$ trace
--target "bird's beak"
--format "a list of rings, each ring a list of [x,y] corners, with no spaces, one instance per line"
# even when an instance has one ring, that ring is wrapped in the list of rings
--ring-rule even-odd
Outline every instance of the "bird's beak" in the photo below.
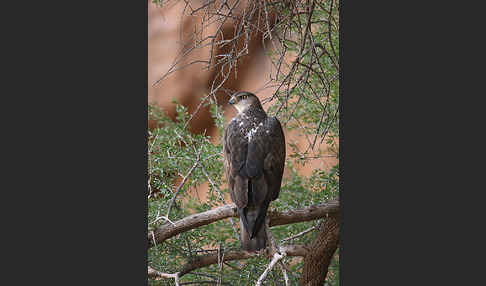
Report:
[[[235,97],[231,97],[229,101],[229,104],[235,104],[236,102],[236,98]]]

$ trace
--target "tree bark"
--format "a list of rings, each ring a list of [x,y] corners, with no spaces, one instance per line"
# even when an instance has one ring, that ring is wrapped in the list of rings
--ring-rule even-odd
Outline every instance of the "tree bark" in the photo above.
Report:
[[[209,254],[207,255],[203,255],[192,258],[189,262],[184,265],[179,273],[180,277],[196,269],[218,263],[218,254]],[[289,245],[281,247],[281,251],[285,251],[287,256],[306,256],[309,250],[306,246],[298,245]],[[252,253],[244,251],[229,251],[224,254],[223,261],[246,259],[260,255],[257,253]]]
[[[154,243],[160,243],[173,236],[201,226],[209,224],[216,221],[230,217],[238,217],[236,209],[236,205],[232,203],[201,213],[194,214],[175,222],[172,224],[168,222],[152,231],[148,233],[148,248],[153,247]],[[339,212],[339,201],[335,200],[332,200],[327,202],[298,209],[281,212],[269,212],[268,216],[270,219],[270,226],[275,226],[313,220],[325,217],[326,215]]]
[[[327,275],[329,265],[338,245],[339,237],[339,215],[336,213],[330,215],[320,225],[320,230],[310,245],[308,246],[310,251],[308,253],[304,258],[304,265],[300,283],[303,286],[323,286]]]

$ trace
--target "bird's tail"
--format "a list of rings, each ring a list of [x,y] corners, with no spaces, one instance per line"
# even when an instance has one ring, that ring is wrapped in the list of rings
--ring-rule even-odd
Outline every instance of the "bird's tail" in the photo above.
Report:
[[[251,209],[252,208],[246,209],[246,216],[240,216],[240,237],[241,245],[242,249],[251,252],[255,252],[262,249],[266,247],[267,240],[266,227],[265,223],[262,224],[260,223],[255,224],[257,216],[259,221],[263,218],[263,223],[265,220],[266,212],[259,215],[263,217],[259,217],[258,217],[259,213],[261,211],[257,208]]]

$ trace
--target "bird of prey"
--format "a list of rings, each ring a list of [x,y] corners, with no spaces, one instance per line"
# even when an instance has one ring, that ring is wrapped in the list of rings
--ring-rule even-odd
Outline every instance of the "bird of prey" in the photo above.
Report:
[[[240,238],[242,249],[251,253],[266,248],[267,239],[265,221],[267,210],[271,201],[278,198],[284,169],[286,152],[284,134],[280,123],[276,117],[268,117],[259,100],[254,94],[247,92],[237,92],[231,96],[229,103],[237,109],[238,113],[230,122],[225,131],[224,136],[223,150],[226,175],[232,201],[236,204],[240,220]]]

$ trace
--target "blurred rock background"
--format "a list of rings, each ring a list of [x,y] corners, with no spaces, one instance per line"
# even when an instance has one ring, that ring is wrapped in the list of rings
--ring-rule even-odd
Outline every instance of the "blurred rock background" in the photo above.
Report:
[[[169,70],[178,56],[190,47],[192,31],[200,26],[200,17],[188,15],[185,1],[171,1],[160,7],[148,0],[149,4],[148,21],[148,102],[162,107],[171,118],[175,119],[175,108],[174,99],[187,107],[190,115],[196,110],[201,98],[207,95],[218,71],[205,68],[206,64],[202,62],[190,65],[169,75],[156,86],[151,86]],[[276,82],[271,80],[271,75],[275,76],[275,68],[269,58],[268,54],[271,50],[271,43],[267,39],[265,51],[262,41],[263,34],[257,34],[248,43],[249,55],[241,58],[238,62],[237,74],[233,72],[223,86],[224,90],[217,92],[217,100],[225,110],[225,116],[228,121],[236,114],[235,110],[227,105],[230,91],[247,91],[255,93],[261,100],[272,96],[277,88]],[[197,133],[207,132],[214,144],[220,140],[208,107],[201,107],[191,122],[190,131]],[[320,168],[327,170],[336,164],[337,158],[330,156],[314,160],[310,160],[308,164],[297,166],[301,175],[307,176],[314,170]],[[294,144],[301,150],[305,150],[309,143],[308,139],[296,130],[290,132],[284,127],[287,145],[287,156],[292,152],[288,144]],[[196,60],[206,61],[210,56],[210,46],[199,49],[195,49],[177,65],[182,66]],[[206,183],[194,190],[196,194],[203,201],[208,188]],[[221,31],[228,39],[233,32],[233,24],[229,23],[223,27]],[[208,25],[207,34],[214,34],[217,29],[217,25]],[[241,0],[234,10],[235,14],[241,11],[245,2]],[[195,8],[204,5],[203,1],[192,1]],[[328,146],[324,143],[320,147],[326,154]],[[215,49],[214,54],[225,53],[224,48],[219,50]],[[153,129],[154,123],[149,120],[149,127]],[[264,104],[265,110],[272,103]],[[287,60],[292,61],[291,55]]]

